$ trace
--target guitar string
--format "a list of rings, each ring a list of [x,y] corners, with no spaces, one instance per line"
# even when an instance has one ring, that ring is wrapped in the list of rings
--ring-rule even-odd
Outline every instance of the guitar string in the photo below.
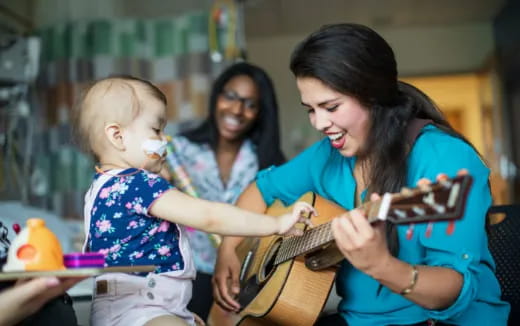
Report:
[[[323,245],[333,240],[331,229],[331,223],[329,222],[320,225],[305,232],[302,236],[285,238],[283,239],[275,258],[275,264],[281,263],[304,253],[321,245]],[[378,220],[377,216],[380,206],[380,201],[367,202],[359,207],[368,213],[369,217],[368,221],[371,223]],[[393,198],[392,202],[398,201],[401,199],[407,199],[419,194],[424,194],[424,190],[417,189],[409,194],[393,194]],[[444,183],[430,185],[428,192],[432,193],[441,190],[449,189],[453,184],[447,187]],[[453,179],[452,181],[457,181],[457,179],[463,179],[465,178],[460,176]]]

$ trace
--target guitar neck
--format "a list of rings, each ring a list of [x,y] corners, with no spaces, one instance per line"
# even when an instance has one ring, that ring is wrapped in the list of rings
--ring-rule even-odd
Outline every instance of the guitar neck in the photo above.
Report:
[[[391,194],[387,193],[379,200],[367,202],[358,207],[364,211],[370,224],[381,219],[397,224],[428,222],[442,220],[454,220],[462,217],[464,211],[465,203],[472,181],[471,176],[463,174],[451,179],[442,180],[431,185],[413,189],[402,189],[400,193]],[[275,265],[296,257],[320,249],[332,241],[331,220],[307,231],[302,236],[285,238],[282,241],[275,259]]]
[[[304,232],[303,236],[296,236],[284,238],[281,244],[275,260],[275,265],[279,264],[298,256],[304,254],[320,249],[333,241],[334,239],[331,228],[331,220],[329,222],[321,224]],[[360,208],[367,212],[369,224],[379,220],[376,215],[380,207],[380,201],[375,201],[373,202],[367,202],[360,206]]]

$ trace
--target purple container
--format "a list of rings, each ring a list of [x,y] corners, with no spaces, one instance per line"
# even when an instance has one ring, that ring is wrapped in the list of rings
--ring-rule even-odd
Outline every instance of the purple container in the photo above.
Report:
[[[91,253],[72,253],[64,255],[64,264],[66,268],[103,268],[105,264],[105,259],[103,254],[99,253],[89,252]]]

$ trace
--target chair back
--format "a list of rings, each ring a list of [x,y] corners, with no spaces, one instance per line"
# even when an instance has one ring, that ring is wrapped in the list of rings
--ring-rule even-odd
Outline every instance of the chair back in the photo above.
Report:
[[[490,224],[488,230],[489,248],[494,258],[496,265],[496,275],[501,286],[502,292],[502,299],[511,304],[511,311],[508,325],[520,325],[520,203],[513,205],[498,205],[490,207],[489,212],[490,220],[495,222]]]

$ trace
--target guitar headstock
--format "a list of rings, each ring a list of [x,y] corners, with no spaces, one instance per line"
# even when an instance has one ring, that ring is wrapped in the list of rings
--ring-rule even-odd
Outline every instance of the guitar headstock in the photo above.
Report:
[[[456,177],[435,183],[430,184],[427,188],[415,188],[408,191],[395,194],[385,194],[381,200],[377,208],[376,218],[380,220],[387,220],[393,223],[398,224],[429,222],[443,220],[453,220],[461,218],[464,212],[466,200],[470,188],[472,183],[472,177],[469,175],[461,175]]]

